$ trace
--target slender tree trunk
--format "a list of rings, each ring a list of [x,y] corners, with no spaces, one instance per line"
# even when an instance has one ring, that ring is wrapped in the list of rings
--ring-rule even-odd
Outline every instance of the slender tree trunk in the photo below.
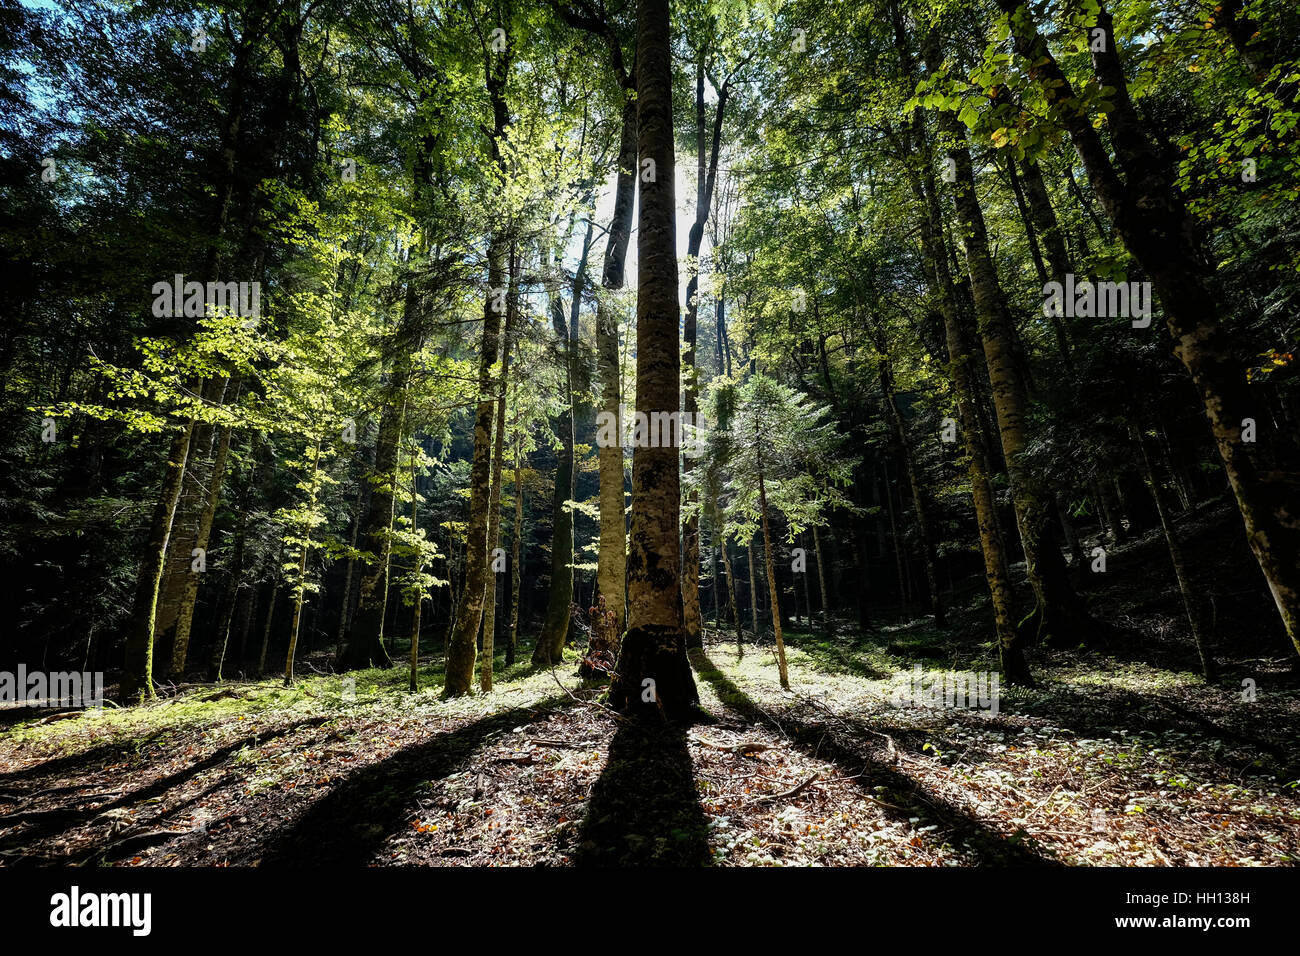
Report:
[[[534,665],[543,666],[562,659],[563,649],[568,636],[574,595],[574,517],[570,505],[574,492],[573,448],[574,444],[574,418],[572,410],[572,386],[567,389],[571,405],[560,415],[556,426],[561,442],[555,475],[552,512],[551,575],[546,616],[535,646],[532,661]]]
[[[623,423],[621,417],[621,374],[618,332],[606,294],[597,298],[596,330],[599,371],[602,385],[600,411],[616,423],[616,441],[601,444],[598,451],[600,488],[599,497],[600,533],[597,578],[600,593],[605,596],[606,607],[614,616],[616,634],[622,634],[626,619],[626,523],[624,485]],[[625,100],[613,215],[611,221],[602,277],[602,287],[607,292],[623,288],[626,256],[631,231],[636,185],[637,151],[636,100],[629,94]]]
[[[909,169],[909,179],[917,202],[923,249],[931,271],[943,318],[951,379],[967,462],[967,469],[991,601],[1003,675],[1010,684],[1029,685],[1033,682],[1015,625],[1015,613],[1008,564],[997,517],[996,500],[991,484],[988,452],[977,406],[973,364],[975,360],[966,341],[958,297],[950,266],[950,255],[940,199],[933,171],[932,148],[918,117],[913,126],[914,146],[920,147],[922,161]],[[913,73],[899,17],[894,18],[907,73]]]
[[[348,626],[355,564],[355,559],[349,555],[346,566],[339,621],[339,628],[334,657],[337,662],[341,653]],[[352,513],[353,517],[351,534],[349,544],[351,551],[355,552],[359,536],[362,514],[361,510],[364,498],[364,479],[358,481],[357,492]]]
[[[823,553],[818,526],[813,524],[813,534],[815,557],[817,563],[822,613],[822,623],[825,630],[829,631],[830,627],[829,616],[829,605],[826,579],[824,570]]]
[[[1064,282],[1066,273],[1071,271],[1053,211],[1041,173],[1035,164],[1026,160],[1018,175],[1016,162],[1013,156],[1007,155],[1007,164],[1018,207],[1030,245],[1040,283],[1044,285],[1050,280]],[[1047,317],[1052,326],[1057,347],[1067,370],[1072,376],[1075,370],[1069,333],[1063,316],[1054,311]],[[1039,246],[1040,239],[1048,249],[1051,265],[1049,270]]]
[[[418,680],[420,635],[421,628],[422,606],[425,598],[422,587],[415,595],[409,655],[409,678],[408,689],[414,694],[419,689]],[[418,506],[419,498],[416,459],[413,454],[411,462],[410,486],[411,490],[411,533],[418,535]],[[422,572],[422,557],[416,556],[414,572],[417,580]]]
[[[1150,488],[1158,513],[1173,568],[1205,679],[1212,682],[1217,675],[1217,668],[1209,646],[1202,608],[1186,567],[1181,542],[1172,522],[1165,496],[1153,467],[1145,439],[1139,429],[1135,429],[1135,439],[1141,451],[1144,476]]]
[[[273,572],[276,576],[273,583],[264,626],[257,671],[259,676],[266,673],[266,662],[276,603],[280,587],[279,577],[282,573],[283,547],[281,547]]]
[[[190,443],[195,424],[191,418],[186,426],[175,433],[170,446],[163,484],[156,503],[140,569],[126,636],[126,660],[121,682],[121,695],[128,703],[141,696],[150,698],[154,696],[152,673],[155,607],[175,509],[183,481]]]
[[[911,491],[918,534],[921,540],[922,552],[930,600],[930,609],[937,627],[946,627],[946,619],[938,581],[936,551],[928,516],[928,494],[923,487],[915,461],[905,422],[897,401],[892,370],[888,358],[882,354],[880,368],[881,382]]]
[[[704,63],[705,51],[701,49],[697,61],[695,98],[696,110],[697,181],[695,217],[688,235],[687,260],[692,266],[686,289],[686,312],[683,327],[684,349],[682,358],[685,420],[695,424],[698,411],[698,391],[696,361],[699,297],[700,250],[712,203],[712,197],[716,180],[723,120],[729,91],[725,83],[719,91],[713,126],[711,146],[706,152],[706,109],[704,87]],[[691,513],[683,525],[682,585],[685,638],[688,647],[702,647],[702,618],[699,593],[700,545],[700,525],[698,513]],[[683,457],[683,472],[690,473],[695,461],[688,455]],[[692,489],[689,499],[694,506],[698,501],[698,493]]]
[[[551,295],[551,312],[555,330],[563,345],[565,360],[567,405],[557,421],[557,432],[562,444],[557,463],[554,492],[551,583],[546,619],[534,650],[533,664],[541,665],[560,660],[569,631],[574,594],[574,549],[575,515],[570,502],[574,499],[576,474],[574,460],[577,388],[577,335],[587,262],[593,235],[593,225],[589,219],[572,290],[573,295],[569,318],[565,318],[563,303],[558,294]]]
[[[499,545],[504,449],[511,342],[516,320],[517,270],[516,248],[512,241],[509,262],[509,283],[507,291],[507,309],[502,346],[501,366],[497,405],[491,486],[488,546],[494,553]],[[480,668],[480,689],[484,692],[492,691],[496,621],[497,571],[490,566],[483,619],[482,652]]]
[[[310,532],[306,532],[304,538],[294,596],[294,610],[283,680],[285,686],[292,685],[294,674],[294,662],[298,639],[306,586],[306,575],[310,550]],[[314,448],[311,481],[310,511],[314,512],[318,497],[317,485],[321,453],[321,442],[318,438]]]
[[[771,598],[771,615],[776,647],[780,685],[785,691],[790,689],[788,670],[783,637],[775,570],[769,526],[767,501],[761,453],[759,457],[758,475],[762,531],[766,558],[765,558],[768,586]]]
[[[516,439],[514,463],[514,487],[515,505],[511,561],[512,577],[510,629],[505,662],[507,668],[515,663],[520,605],[521,571],[520,563],[523,532],[523,496],[520,446],[523,438],[519,435]]]
[[[479,374],[479,397],[474,430],[474,446],[470,483],[470,511],[464,556],[464,585],[454,629],[448,641],[444,696],[453,697],[469,693],[473,682],[478,634],[483,617],[489,574],[489,522],[494,420],[497,403],[494,399],[492,372],[500,351],[501,312],[493,307],[497,300],[490,290],[484,311],[484,331]],[[489,290],[499,289],[503,275],[502,261],[506,251],[499,235],[492,238],[489,253]]]
[[[234,659],[237,666],[242,665],[245,659],[248,638],[256,611],[258,591],[256,584],[250,584],[247,589],[247,594],[244,607],[244,611],[240,626],[240,634]],[[220,672],[215,679],[220,679]]]
[[[805,614],[807,618],[807,622],[810,629],[813,625],[814,616],[812,608],[810,595],[809,574],[806,567],[807,554],[805,549],[805,569],[801,574],[803,591]],[[806,543],[804,538],[801,534],[799,539],[801,547]]]
[[[721,546],[727,589],[728,607],[732,624],[736,634],[738,661],[743,657],[743,634],[736,602],[736,586],[726,538],[724,537],[721,542]]]
[[[251,501],[254,476],[250,475],[237,506],[238,516],[232,559],[229,566],[226,590],[223,602],[224,613],[219,623],[208,670],[211,680],[219,682],[222,678],[222,669],[227,649],[230,632],[235,615],[244,571],[248,514]]]
[[[889,534],[893,547],[897,567],[899,600],[905,612],[910,608],[911,600],[904,555],[903,539],[899,532],[895,514],[893,489],[889,476],[887,459],[882,465],[882,476],[883,488],[889,525]]]

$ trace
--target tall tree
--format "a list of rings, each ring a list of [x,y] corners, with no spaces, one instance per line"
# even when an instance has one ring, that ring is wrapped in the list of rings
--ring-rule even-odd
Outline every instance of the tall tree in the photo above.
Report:
[[[638,226],[637,347],[637,410],[655,424],[680,421],[680,369],[678,280],[675,222],[675,166],[672,103],[672,55],[669,0],[637,0],[637,120],[641,189]],[[673,424],[668,424],[669,435],[659,434],[660,442],[637,442],[633,452],[632,518],[628,559],[628,628],[609,695],[614,707],[637,714],[658,714],[675,721],[687,718],[699,699],[686,653],[680,585],[679,532],[680,494],[679,452]]]

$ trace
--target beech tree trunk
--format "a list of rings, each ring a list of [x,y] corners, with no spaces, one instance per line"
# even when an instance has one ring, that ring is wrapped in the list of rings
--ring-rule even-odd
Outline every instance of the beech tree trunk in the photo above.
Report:
[[[978,413],[974,375],[977,365],[966,340],[958,295],[950,265],[950,253],[941,202],[933,170],[933,148],[918,114],[905,138],[909,153],[919,149],[920,162],[909,165],[909,180],[917,205],[923,251],[943,319],[950,374],[966,458],[967,469],[992,607],[1003,675],[1009,684],[1032,685],[1033,681],[1016,627],[1014,604],[1007,558],[998,521],[984,430]],[[905,72],[914,78],[914,67],[897,7],[893,6],[894,25]]]
[[[700,50],[697,61],[695,96],[696,119],[697,177],[695,217],[688,235],[687,260],[692,266],[686,289],[686,310],[683,328],[683,385],[685,418],[694,425],[698,411],[698,393],[696,360],[699,301],[699,256],[711,206],[716,179],[723,121],[729,93],[728,85],[724,83],[718,93],[710,146],[706,152],[706,122],[704,50]],[[698,514],[690,514],[683,526],[682,586],[685,636],[688,647],[702,647],[702,617],[699,593],[700,545],[700,524]],[[683,472],[690,472],[695,465],[691,456],[683,456]],[[690,501],[698,503],[698,493],[691,490]]]
[[[515,246],[511,243],[505,326],[502,344],[500,379],[497,403],[490,500],[490,514],[488,536],[489,554],[499,547],[500,512],[503,476],[503,465],[511,339],[515,326],[518,271]],[[492,691],[496,618],[497,571],[489,565],[486,602],[483,619],[482,652],[480,668],[480,689],[484,692]]]
[[[470,476],[470,508],[464,555],[464,584],[454,626],[448,640],[443,696],[454,697],[469,693],[474,678],[479,628],[482,622],[489,574],[489,525],[494,421],[496,408],[492,372],[499,354],[502,314],[493,306],[498,300],[493,291],[499,288],[503,277],[504,242],[499,234],[492,239],[489,251],[489,292],[484,309],[484,330],[480,355],[479,392],[474,431],[474,447]]]
[[[174,434],[170,447],[162,485],[154,510],[139,573],[130,617],[126,632],[125,664],[121,682],[121,695],[128,703],[139,697],[153,698],[154,694],[152,674],[155,610],[173,517],[183,481],[187,458],[195,423],[193,418]]]
[[[488,259],[488,293],[485,301],[470,481],[470,510],[465,543],[464,587],[454,626],[449,634],[445,666],[444,697],[457,697],[469,693],[474,679],[478,632],[482,621],[489,565],[488,541],[495,402],[492,372],[500,353],[501,328],[504,309],[498,305],[504,297],[499,295],[505,274],[504,261],[508,248],[505,233],[499,229],[489,240]],[[494,124],[488,143],[491,158],[499,167],[503,162],[500,145],[510,118],[504,96],[510,61],[508,52],[500,57],[488,57],[485,82],[493,110]]]
[[[769,525],[764,473],[760,453],[758,463],[758,477],[760,500],[761,521],[765,553],[765,561],[769,593],[771,598],[771,615],[776,647],[780,685],[785,691],[790,689],[788,670],[784,644],[773,554]]]
[[[680,362],[672,85],[672,51],[669,0],[637,0],[637,72],[638,140],[642,174],[642,193],[639,209],[637,315],[637,406],[648,415],[680,411]],[[672,720],[686,720],[699,701],[685,647],[679,561],[680,495],[679,456],[677,447],[639,447],[634,448],[632,515],[628,563],[628,627],[609,694],[613,707],[638,715],[656,715]]]
[[[626,623],[626,562],[627,534],[624,487],[624,456],[620,415],[621,393],[621,372],[618,331],[605,296],[597,299],[596,329],[599,370],[602,386],[599,410],[617,423],[618,441],[601,445],[598,450],[600,492],[599,497],[600,532],[597,577],[599,591],[605,598],[607,610],[614,616],[614,630],[621,635]],[[614,209],[611,221],[602,277],[602,288],[609,292],[623,287],[626,255],[631,231],[636,185],[637,151],[636,100],[629,94],[624,105]]]
[[[813,534],[815,558],[817,563],[822,613],[822,623],[825,630],[829,631],[830,627],[829,618],[829,605],[821,542],[818,526],[814,524],[812,528]]]
[[[512,575],[511,594],[511,611],[509,631],[509,640],[506,651],[505,664],[508,668],[515,663],[517,644],[520,603],[521,573],[520,561],[523,530],[523,498],[521,456],[520,447],[523,438],[517,436],[514,459],[514,491],[515,503],[512,548],[511,571]]]
[[[1066,645],[1088,640],[1087,613],[1070,583],[1064,558],[1057,544],[1048,494],[1023,461],[1029,439],[1027,427],[1028,389],[1016,351],[1014,327],[989,248],[987,231],[975,188],[974,174],[964,126],[952,112],[939,112],[940,127],[951,141],[948,154],[956,169],[955,203],[966,239],[967,257],[980,334],[991,385],[1001,443],[1007,466],[1022,544],[1025,551],[1027,574],[1036,599],[1036,610],[1021,626],[1033,626],[1039,641]],[[936,43],[932,38],[926,49],[927,65],[933,73],[941,67]]]
[[[193,548],[206,551],[219,501],[229,454],[232,430],[230,424],[219,427],[219,437],[209,473]],[[184,674],[200,580],[197,572],[190,571],[187,576],[177,617],[170,669],[172,675],[179,676]],[[231,395],[230,403],[238,399],[242,381],[237,377],[223,391]]]

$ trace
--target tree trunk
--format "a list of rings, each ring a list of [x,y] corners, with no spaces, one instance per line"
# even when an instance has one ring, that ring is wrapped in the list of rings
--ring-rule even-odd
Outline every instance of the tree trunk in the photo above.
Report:
[[[207,488],[198,522],[194,548],[206,551],[220,496],[230,449],[232,426],[224,425],[219,428],[220,436],[207,480]],[[196,572],[190,571],[185,581],[185,585],[177,618],[170,673],[178,677],[184,673],[200,578]],[[232,393],[231,404],[238,399],[242,382],[237,376],[225,391]]]
[[[418,691],[419,648],[422,612],[424,596],[421,588],[415,595],[409,653],[409,675],[408,690],[413,693]],[[413,454],[411,464],[411,529],[413,534],[418,536],[418,504],[419,498],[415,456]],[[422,559],[417,555],[414,570],[417,580],[422,571]]]
[[[687,261],[692,265],[686,288],[686,312],[683,327],[684,348],[682,362],[685,420],[695,425],[698,412],[698,393],[696,359],[699,301],[699,255],[711,206],[717,171],[723,120],[729,91],[725,83],[719,91],[710,146],[706,154],[706,107],[704,95],[704,50],[700,50],[697,62],[695,96],[696,116],[697,180],[695,216],[688,236]],[[688,647],[702,647],[702,618],[699,593],[700,545],[700,524],[698,514],[693,512],[683,524],[682,588],[685,638]],[[691,456],[683,456],[683,471],[688,473],[695,467]],[[690,500],[693,505],[698,502],[698,492],[691,490]]]
[[[1165,497],[1152,464],[1146,442],[1139,427],[1136,431],[1135,439],[1141,451],[1144,476],[1151,490],[1159,516],[1171,561],[1205,679],[1210,682],[1216,678],[1217,670],[1208,642],[1202,607],[1186,568],[1181,542],[1173,525]]]
[[[882,354],[880,365],[881,383],[911,490],[918,534],[920,538],[930,600],[930,609],[937,627],[946,627],[946,618],[938,583],[936,551],[928,517],[928,495],[922,484],[901,410],[898,405],[891,366],[887,357]]]
[[[552,321],[564,353],[566,380],[566,407],[557,420],[555,430],[562,446],[558,454],[553,493],[552,522],[551,575],[546,616],[534,650],[532,662],[538,666],[560,661],[569,630],[574,593],[574,515],[569,503],[574,497],[575,392],[574,381],[574,356],[571,344],[572,334],[558,293],[551,296]],[[584,243],[584,259],[591,240],[591,229],[589,224]]]
[[[639,211],[637,318],[637,405],[649,416],[680,411],[680,366],[677,252],[675,233],[674,144],[672,114],[672,54],[669,0],[637,0],[637,70],[638,140],[643,182]],[[687,719],[699,700],[686,652],[683,630],[679,550],[680,485],[678,448],[636,446],[633,456],[632,518],[628,562],[628,628],[610,691],[610,703],[618,709],[640,715],[657,714],[671,720]]]
[[[805,569],[801,574],[803,591],[805,614],[807,618],[808,627],[811,629],[813,622],[813,614],[810,596],[809,574],[806,567],[807,555],[805,549]],[[799,540],[801,548],[806,543],[804,537],[800,535]]]
[[[626,620],[626,524],[621,409],[621,373],[618,332],[606,296],[597,299],[596,331],[599,372],[602,384],[600,411],[616,423],[617,441],[600,445],[598,452],[600,489],[599,496],[600,533],[597,578],[600,593],[605,596],[607,610],[614,615],[616,633],[622,634]],[[623,287],[626,255],[631,231],[636,185],[637,151],[636,100],[629,94],[625,100],[614,204],[602,276],[602,288],[608,292]]]
[[[508,668],[515,663],[520,605],[521,570],[520,564],[523,529],[523,496],[520,446],[523,438],[517,436],[514,461],[514,484],[515,506],[512,542],[512,558],[511,562],[512,578],[510,628],[505,663]]]
[[[738,656],[738,660],[743,659],[743,635],[737,606],[735,588],[736,586],[726,538],[722,537],[721,546],[727,590],[728,606],[732,624],[735,630]]]
[[[223,606],[223,615],[219,623],[208,670],[210,680],[220,682],[231,629],[235,615],[244,571],[248,517],[253,488],[254,471],[248,478],[237,506],[238,517],[232,558],[230,562]]]
[[[1026,160],[1018,173],[1014,156],[1007,155],[1007,165],[1028,239],[1029,238],[1040,283],[1044,285],[1050,280],[1064,283],[1066,274],[1072,271],[1046,187],[1041,173],[1036,164]],[[1058,350],[1068,372],[1073,375],[1075,370],[1069,333],[1064,317],[1055,310],[1047,317],[1052,327]],[[1039,248],[1040,240],[1046,251],[1049,264],[1045,264]]]
[[[300,625],[306,587],[306,575],[310,549],[310,530],[303,534],[302,553],[300,560],[294,598],[294,610],[283,680],[284,686],[289,686],[293,683],[295,654],[299,637]],[[317,484],[319,472],[321,441],[317,439],[314,450],[311,482],[310,511],[314,512],[318,497]]]
[[[813,534],[815,558],[817,563],[821,603],[823,628],[829,632],[830,627],[829,620],[829,605],[826,579],[824,570],[823,553],[818,526],[814,524],[812,528]]]
[[[266,662],[276,603],[280,586],[279,577],[282,573],[283,547],[282,545],[279,554],[276,560],[273,573],[275,577],[273,583],[264,626],[257,671],[259,677],[265,673],[266,667]]]
[[[782,630],[781,618],[768,516],[768,510],[762,462],[760,453],[758,473],[761,519],[765,552],[765,560],[769,592],[771,597],[771,615],[776,647],[780,685],[785,691],[790,689],[789,677]]]
[[[484,327],[479,375],[479,395],[474,428],[474,446],[470,478],[470,509],[464,556],[464,584],[454,628],[449,637],[446,658],[444,697],[455,697],[469,693],[474,679],[478,632],[482,621],[489,573],[489,522],[494,421],[497,403],[494,399],[492,372],[499,356],[501,313],[494,308],[495,296],[492,290],[499,289],[503,274],[502,262],[505,252],[502,235],[492,237],[489,252],[489,290],[484,309]]]
[[[465,584],[454,627],[450,632],[446,651],[444,697],[457,697],[469,693],[473,683],[478,632],[483,616],[483,605],[489,571],[488,539],[489,507],[495,402],[493,398],[492,371],[500,350],[502,312],[496,306],[504,272],[503,263],[508,247],[504,232],[497,230],[488,241],[488,292],[485,302],[470,483],[470,511],[465,544]],[[500,58],[488,58],[485,81],[493,111],[494,123],[488,145],[491,159],[503,169],[501,142],[509,121],[505,90],[510,65],[508,52]]]
[[[341,653],[350,618],[352,586],[356,561],[349,555],[346,566],[339,620],[339,627],[334,656],[337,664]],[[349,546],[352,551],[356,550],[360,531],[365,482],[363,477],[358,483],[357,492],[352,512],[353,518]]]
[[[899,600],[905,613],[910,609],[911,599],[905,562],[904,541],[899,532],[895,514],[893,490],[889,475],[888,460],[882,462],[882,488],[885,499],[889,526],[889,538],[892,543],[897,567]]]
[[[911,129],[916,141],[909,145],[921,149],[921,162],[909,168],[909,180],[917,203],[924,257],[928,260],[943,319],[951,379],[967,461],[967,469],[993,611],[1002,671],[1009,684],[1032,685],[1033,681],[1015,627],[1014,604],[1007,559],[997,517],[996,500],[989,477],[990,471],[985,435],[977,408],[971,351],[967,345],[957,292],[950,267],[950,255],[941,202],[933,172],[932,147],[918,116]],[[912,76],[912,66],[899,17],[894,19],[906,71]]]
[[[500,527],[500,510],[502,490],[504,449],[511,340],[515,324],[518,267],[515,247],[512,241],[510,252],[505,327],[502,344],[501,366],[497,405],[491,486],[488,543],[491,552],[499,547]],[[483,620],[482,653],[480,668],[480,689],[484,692],[492,691],[496,618],[497,572],[490,567]]]
[[[1025,464],[1023,457],[1028,445],[1028,390],[1015,349],[1015,331],[988,246],[987,231],[976,193],[973,169],[964,127],[952,112],[939,112],[940,126],[951,141],[949,156],[956,168],[955,202],[966,238],[968,266],[1003,451],[1005,456],[1026,563],[1028,577],[1036,598],[1036,610],[1024,624],[1034,621],[1039,641],[1072,644],[1089,639],[1088,617],[1070,582],[1062,553],[1056,543],[1047,494]],[[927,63],[932,72],[940,67],[936,40],[927,45]]]
[[[195,422],[192,417],[184,427],[175,433],[170,446],[163,484],[156,502],[139,574],[126,636],[126,659],[121,682],[121,695],[127,703],[141,696],[149,698],[154,696],[152,673],[155,610],[173,517],[183,481],[186,463]]]

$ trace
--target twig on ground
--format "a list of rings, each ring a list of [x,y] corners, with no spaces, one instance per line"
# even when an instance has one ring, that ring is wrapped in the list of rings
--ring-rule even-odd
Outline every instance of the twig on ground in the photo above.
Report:
[[[691,737],[692,741],[702,746],[740,756],[747,754],[777,749],[770,745],[754,742],[744,742],[732,745],[723,745],[715,744],[697,737]]]
[[[780,793],[757,798],[751,803],[767,803],[795,797],[815,782],[820,776],[820,772],[814,772],[805,780],[793,788]]]

